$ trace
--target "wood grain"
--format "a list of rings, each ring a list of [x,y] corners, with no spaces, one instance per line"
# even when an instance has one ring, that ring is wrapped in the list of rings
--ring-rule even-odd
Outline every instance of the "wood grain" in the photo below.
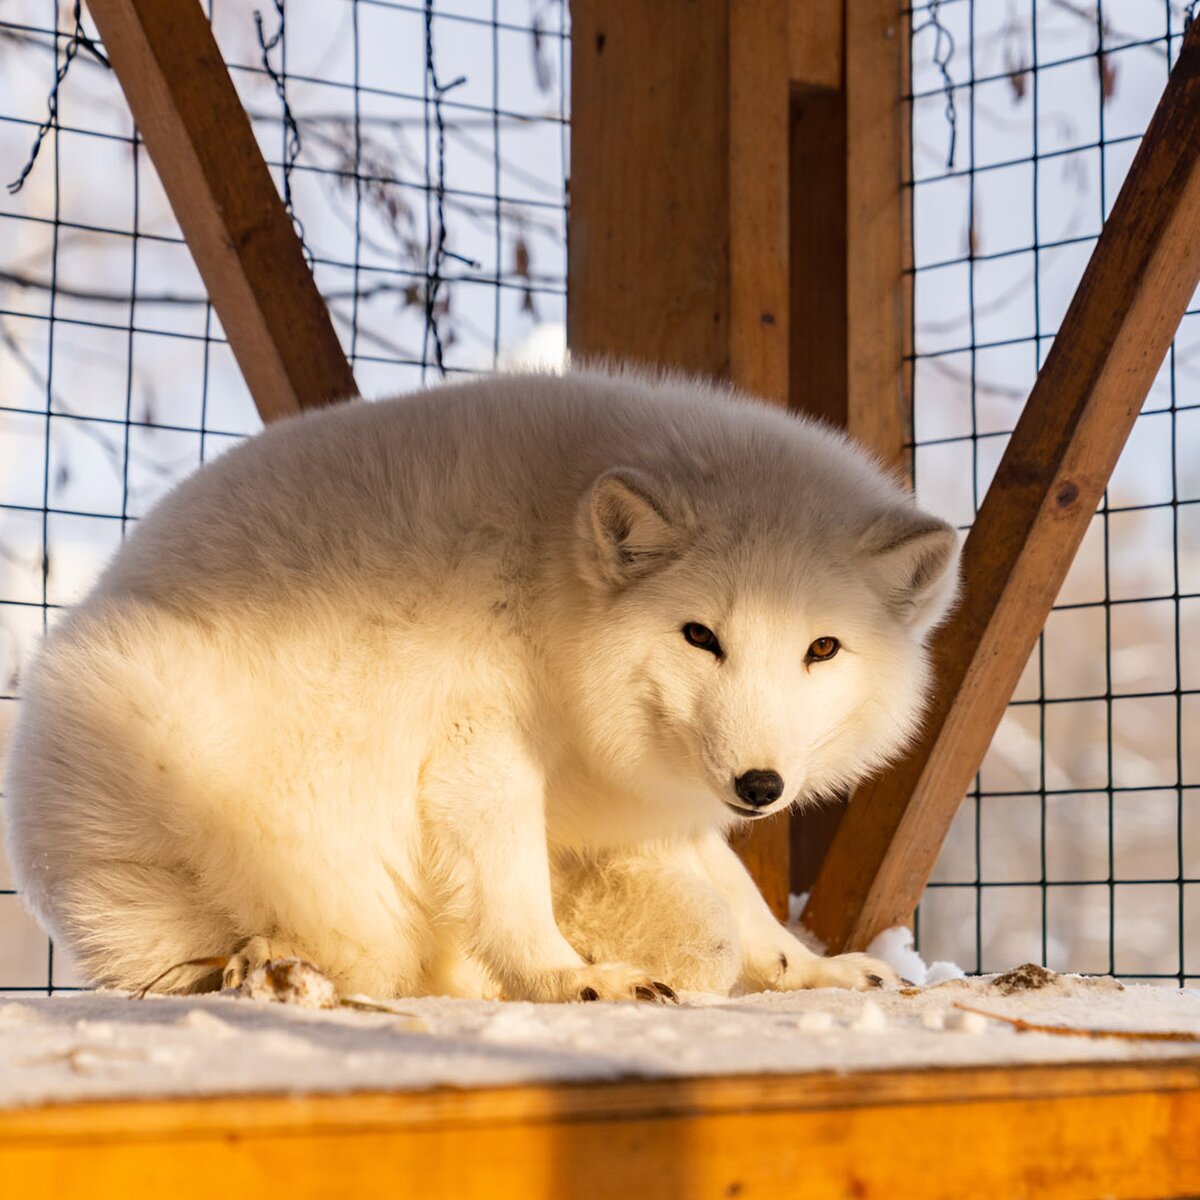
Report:
[[[1200,280],[1200,24],[1194,25],[964,547],[964,592],[958,608],[935,642],[936,687],[924,734],[912,751],[884,776],[858,790],[842,822],[811,896],[804,920],[833,950],[864,946],[879,930],[910,920],[956,810],[978,768],[1191,296]]]
[[[88,6],[148,150],[260,414],[265,421],[358,394],[354,378],[281,201],[198,0],[90,0]]]
[[[934,1197],[1149,1197],[1195,1195],[1200,1189],[1200,1058],[1156,1062],[720,1078],[333,1096],[262,1097],[86,1104],[0,1114],[0,1175],[13,1195],[87,1196],[99,1199],[169,1193],[183,1200],[212,1194],[215,1179],[231,1194],[285,1193],[292,1197],[420,1195],[435,1200],[569,1200],[573,1197],[625,1198],[636,1190],[674,1197],[891,1197],[903,1193]]]
[[[731,0],[729,12],[729,200],[730,378],[735,385],[784,407],[789,402],[789,258],[789,0]]]
[[[685,4],[633,1],[577,0],[572,6],[572,133],[571,200],[568,240],[568,341],[573,355],[586,359],[617,358],[727,378],[729,370],[729,119],[728,0],[698,0]]]
[[[909,28],[904,5],[894,0],[845,0],[846,198],[847,430],[885,462],[907,478],[911,404],[904,367],[910,332],[911,277],[905,274],[911,259],[911,223],[908,217],[908,191],[903,185],[909,155],[907,111],[902,98],[907,92]]]
[[[788,36],[789,78],[794,85],[840,91],[843,84],[843,48],[844,0],[790,0]]]

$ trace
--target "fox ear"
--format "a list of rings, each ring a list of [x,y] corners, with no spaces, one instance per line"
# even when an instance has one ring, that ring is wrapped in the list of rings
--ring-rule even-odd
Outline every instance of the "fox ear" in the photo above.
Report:
[[[632,468],[617,468],[600,475],[585,496],[580,511],[579,526],[590,551],[586,556],[593,573],[609,585],[621,587],[651,572],[675,557],[682,545],[684,532],[668,513],[659,489],[645,474]]]
[[[867,531],[865,543],[876,585],[907,626],[922,637],[945,618],[956,597],[958,584],[958,538],[955,529],[947,523],[915,508],[906,506],[892,511],[874,522]]]

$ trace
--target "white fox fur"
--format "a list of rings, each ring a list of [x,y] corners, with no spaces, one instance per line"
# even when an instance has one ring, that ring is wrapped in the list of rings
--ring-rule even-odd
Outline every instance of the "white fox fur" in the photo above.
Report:
[[[235,954],[227,982],[267,958],[297,954],[324,969],[342,990],[386,996],[434,993],[554,1000],[645,995],[650,982],[708,990],[867,985],[888,968],[860,955],[818,959],[773,919],[723,835],[750,815],[733,782],[747,771],[775,771],[785,788],[765,813],[834,793],[879,767],[913,735],[928,682],[924,640],[954,596],[956,538],[838,433],[700,382],[578,370],[562,377],[513,374],[374,403],[350,403],[279,423],[192,475],[139,523],[89,596],[55,627],[27,679],[6,786],[9,853],[27,903],[96,983],[133,988],[186,958]],[[221,981],[197,967],[167,977],[166,991],[214,987]],[[703,624],[719,638],[721,657],[684,637],[688,623]],[[824,662],[807,656],[817,638],[838,638],[842,649]]]

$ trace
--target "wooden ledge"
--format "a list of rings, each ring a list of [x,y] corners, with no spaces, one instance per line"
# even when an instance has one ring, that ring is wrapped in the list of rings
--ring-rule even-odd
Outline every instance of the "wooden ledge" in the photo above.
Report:
[[[124,1197],[164,1192],[183,1198],[273,1190],[294,1198],[399,1196],[494,1200],[629,1197],[635,1188],[660,1197],[832,1197],[915,1196],[1162,1197],[1200,1194],[1200,1057],[1140,1062],[708,1078],[334,1096],[252,1096],[61,1105],[0,1114],[0,1174],[9,1195]]]

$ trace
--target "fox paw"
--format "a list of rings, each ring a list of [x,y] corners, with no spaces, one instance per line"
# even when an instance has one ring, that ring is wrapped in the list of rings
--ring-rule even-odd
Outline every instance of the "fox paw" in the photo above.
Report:
[[[245,944],[229,957],[222,976],[222,989],[239,989],[254,970],[274,960],[301,958],[292,948],[282,943],[260,936],[256,936],[247,940]]]
[[[632,1000],[656,1003],[677,1003],[677,995],[668,985],[654,980],[642,970],[620,963],[603,963],[555,973],[548,986],[537,990],[547,993],[536,998],[563,1001]]]
[[[339,1007],[340,1003],[336,988],[332,981],[311,963],[296,958],[270,960],[252,969],[238,988],[239,994],[249,999],[282,1003],[309,1009],[331,1009]]]
[[[574,973],[577,978],[571,982],[575,993],[572,998],[582,1001],[611,1000],[639,1000],[654,1003],[677,1003],[678,999],[674,991],[666,984],[653,980],[643,972],[623,964],[599,964],[586,967]]]
[[[848,953],[831,957],[815,957],[798,959],[782,964],[778,980],[771,985],[778,990],[792,990],[831,987],[837,987],[852,990],[867,990],[880,987],[887,983],[900,983],[899,978],[893,969],[884,962],[861,953]]]

